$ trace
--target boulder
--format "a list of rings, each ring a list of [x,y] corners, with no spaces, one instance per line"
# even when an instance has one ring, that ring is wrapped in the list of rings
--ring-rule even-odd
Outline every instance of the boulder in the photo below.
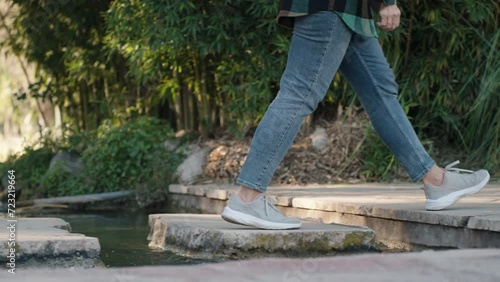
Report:
[[[202,148],[198,145],[193,144],[187,147],[188,156],[178,168],[177,167],[176,174],[177,174],[179,183],[186,184],[190,183],[200,177],[203,173],[203,168],[205,164],[206,159],[210,151],[210,148]]]
[[[180,143],[179,140],[175,139],[168,139],[163,142],[163,144],[164,148],[169,151],[174,151],[178,148]]]
[[[50,162],[49,167],[49,171],[56,167],[60,168],[73,175],[78,175],[82,172],[84,168],[84,164],[81,158],[77,155],[64,150],[56,153]]]
[[[328,146],[330,142],[329,139],[326,129],[319,127],[314,131],[314,133],[309,136],[312,142],[312,147],[313,147],[315,151],[320,152],[324,151]]]

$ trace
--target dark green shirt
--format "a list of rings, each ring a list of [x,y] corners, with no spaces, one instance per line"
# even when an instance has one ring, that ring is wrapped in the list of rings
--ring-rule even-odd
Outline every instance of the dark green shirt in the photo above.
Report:
[[[295,17],[303,16],[322,11],[333,11],[339,15],[350,29],[359,34],[371,37],[378,37],[373,19],[373,14],[372,9],[378,10],[381,4],[390,5],[396,4],[396,0],[280,0],[280,6],[277,20],[278,24],[286,27],[292,29],[293,27]]]

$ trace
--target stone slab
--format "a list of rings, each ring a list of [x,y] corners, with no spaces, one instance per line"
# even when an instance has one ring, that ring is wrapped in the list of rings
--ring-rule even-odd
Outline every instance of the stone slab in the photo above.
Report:
[[[331,223],[367,226],[376,232],[376,242],[391,245],[404,244],[418,248],[418,246],[464,248],[500,248],[500,237],[497,217],[500,216],[500,185],[490,184],[479,193],[464,199],[447,209],[440,211],[425,211],[425,198],[423,192],[419,189],[420,185],[404,183],[396,184],[370,183],[366,184],[313,185],[299,186],[270,186],[267,193],[277,200],[277,206],[289,216],[297,216],[303,219]],[[176,194],[180,199],[170,199],[181,206],[186,205],[190,207],[189,212],[198,212],[220,214],[225,206],[225,200],[216,201],[206,197]],[[211,184],[205,187],[208,194],[212,190],[227,190],[228,196],[238,189],[237,185],[225,185]]]
[[[497,215],[489,215],[472,217],[469,221],[467,227],[473,229],[486,230],[491,231],[500,232],[500,214],[495,214]]]
[[[188,187],[184,185],[178,184],[171,184],[168,189],[169,193],[180,194],[187,194],[188,192]]]
[[[228,191],[220,189],[207,189],[206,192],[206,197],[208,198],[222,200],[227,200],[228,198]]]
[[[98,239],[93,237],[88,237],[84,235],[69,232],[70,228],[69,224],[62,219],[54,218],[18,218],[16,222],[9,222],[5,219],[0,220],[0,246],[9,246],[9,238],[11,234],[8,227],[15,223],[15,242],[16,256],[18,260],[27,260],[31,258],[81,257],[98,260],[99,262],[100,246]],[[8,253],[10,248],[4,247],[0,252],[0,261],[6,261]]]
[[[206,190],[205,186],[201,185],[197,185],[195,186],[189,186],[188,185],[187,190],[188,188],[187,193],[188,194],[196,196],[205,196],[206,192]]]
[[[349,225],[366,226],[375,231],[377,248],[395,250],[420,250],[427,247],[464,248],[500,248],[500,234],[496,232],[435,224],[431,224],[408,221],[396,220],[367,216],[308,209],[302,209],[278,206],[278,207],[285,215],[298,217],[304,220],[317,222]],[[182,208],[176,212],[198,213],[209,214],[221,214],[226,205],[224,201],[189,195],[173,194],[169,197],[169,204]]]
[[[238,186],[223,184],[217,184],[193,185],[171,184],[168,189],[169,193],[175,194],[179,194],[199,196],[205,196],[208,198],[222,200],[227,200],[229,196],[233,194],[237,190]]]
[[[288,207],[292,207],[293,199],[292,197],[284,196],[275,196],[276,204],[278,206]]]
[[[423,223],[444,225],[458,227],[465,227],[471,217],[494,214],[500,215],[500,204],[485,201],[481,204],[468,203],[467,201],[460,202],[448,209],[437,211],[429,211],[425,210],[425,203],[422,199],[417,202],[406,202],[402,199],[398,200],[393,199],[383,202],[378,199],[370,199],[365,196],[360,196],[359,199],[341,197],[299,198],[293,198],[292,202],[292,206],[298,208],[337,212],[367,216],[390,219]]]
[[[498,265],[500,258],[500,249],[475,249],[473,250],[429,251],[414,253],[392,254],[372,254],[302,259],[270,258],[224,262],[190,266],[169,266],[97,269],[85,270],[23,270],[22,275],[15,276],[15,281],[22,282],[29,282],[33,281],[42,282],[84,282],[88,281],[97,282],[122,281],[133,282],[169,282],[208,281],[229,282],[238,281],[247,282],[306,281],[381,282],[418,282],[469,281],[496,282],[500,281],[500,271]]]
[[[390,219],[440,225],[458,227],[466,227],[469,220],[475,217],[485,215],[494,214],[496,213],[500,215],[500,205],[488,203],[484,203],[480,205],[472,204],[466,202],[460,203],[460,202],[451,207],[451,208],[439,211],[429,211],[425,210],[425,205],[412,203],[404,204],[382,204],[374,205],[368,216]]]
[[[262,230],[230,223],[223,221],[219,215],[175,214],[155,214],[149,216],[149,224],[151,228],[149,239],[151,248],[175,251],[197,257],[235,257],[239,258],[272,255],[303,256],[316,254],[323,254],[354,249],[367,249],[371,247],[374,241],[375,233],[367,227],[360,227],[332,224],[323,224],[315,222],[303,222],[301,229],[291,230]]]
[[[319,185],[293,186],[270,186],[267,192],[275,197],[278,206],[291,207],[302,209],[326,211],[396,220],[456,227],[467,227],[470,219],[478,229],[497,231],[496,227],[488,227],[497,221],[473,219],[477,217],[500,215],[500,185],[489,185],[479,193],[464,199],[447,209],[440,211],[425,211],[425,198],[423,192],[419,189],[419,185],[406,183],[394,184],[369,183],[364,184]],[[227,189],[227,187],[221,188],[214,185],[206,188],[207,194],[212,189]],[[473,222],[484,222],[480,225]]]

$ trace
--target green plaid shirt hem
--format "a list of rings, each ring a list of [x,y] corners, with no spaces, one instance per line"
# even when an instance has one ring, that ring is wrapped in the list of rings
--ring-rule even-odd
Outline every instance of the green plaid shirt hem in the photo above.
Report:
[[[372,9],[378,10],[381,4],[390,5],[396,4],[396,0],[281,0],[279,13],[277,19],[277,23],[289,29],[293,29],[294,21],[296,17],[304,16],[321,11],[332,11],[339,15],[348,27],[355,32],[362,35],[370,37],[377,37],[377,33],[373,17]]]

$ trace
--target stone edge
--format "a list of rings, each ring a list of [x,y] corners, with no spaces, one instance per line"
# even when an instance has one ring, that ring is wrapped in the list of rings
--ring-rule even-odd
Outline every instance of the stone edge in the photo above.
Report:
[[[470,219],[467,224],[467,228],[471,229],[484,230],[495,232],[500,232],[500,215],[496,215],[496,218],[491,218],[491,216],[485,215],[481,216],[477,216],[470,218]]]

